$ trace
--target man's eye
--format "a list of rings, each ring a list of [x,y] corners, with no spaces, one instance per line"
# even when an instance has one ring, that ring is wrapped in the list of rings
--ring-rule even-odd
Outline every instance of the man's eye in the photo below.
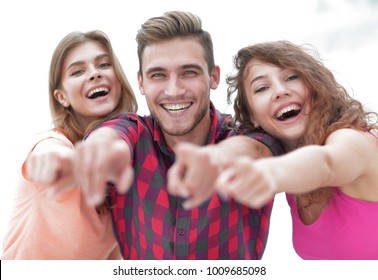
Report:
[[[187,75],[194,75],[197,73],[195,71],[191,70],[187,70],[187,72],[186,70],[184,74]]]
[[[151,78],[156,78],[163,77],[165,76],[161,73],[155,73],[151,75]]]

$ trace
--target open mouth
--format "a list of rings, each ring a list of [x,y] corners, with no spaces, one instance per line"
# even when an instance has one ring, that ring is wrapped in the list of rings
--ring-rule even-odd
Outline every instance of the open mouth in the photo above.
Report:
[[[105,96],[109,93],[109,89],[105,87],[99,87],[101,88],[97,88],[91,91],[87,96],[87,98],[91,99],[95,99],[100,97]]]
[[[190,101],[189,103],[173,104],[162,104],[161,106],[167,111],[171,113],[177,114],[182,112],[188,109],[191,105]]]
[[[301,111],[301,107],[297,104],[292,104],[288,106],[283,108],[280,110],[275,114],[275,118],[280,121],[284,121],[297,116]]]

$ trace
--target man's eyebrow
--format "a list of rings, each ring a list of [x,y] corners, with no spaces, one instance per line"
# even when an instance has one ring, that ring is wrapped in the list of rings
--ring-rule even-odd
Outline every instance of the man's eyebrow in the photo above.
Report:
[[[186,69],[193,68],[197,69],[202,70],[202,67],[200,65],[196,64],[186,64],[181,67],[179,68]]]
[[[153,72],[163,71],[167,70],[165,68],[161,67],[152,67],[146,70],[146,74],[149,74]]]
[[[181,65],[178,69],[197,69],[202,71],[202,67],[200,65],[196,64],[183,64],[185,65]],[[158,66],[154,67],[152,67],[146,70],[146,75],[151,74],[149,73],[157,72],[166,71],[166,68]]]

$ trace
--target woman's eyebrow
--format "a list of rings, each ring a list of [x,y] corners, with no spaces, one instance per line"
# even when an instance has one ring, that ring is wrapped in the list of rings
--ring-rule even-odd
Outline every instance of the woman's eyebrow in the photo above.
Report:
[[[85,64],[85,61],[81,60],[77,61],[76,61],[70,64],[67,68],[67,69],[71,69],[69,68],[79,65]],[[97,61],[100,60],[105,57],[110,57],[109,54],[108,54],[104,53],[106,54],[101,54],[95,57],[96,62]]]

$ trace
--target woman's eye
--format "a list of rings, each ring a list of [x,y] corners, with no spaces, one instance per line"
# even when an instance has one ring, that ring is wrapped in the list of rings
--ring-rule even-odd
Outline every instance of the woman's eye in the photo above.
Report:
[[[77,76],[84,72],[84,70],[78,69],[80,70],[76,70],[71,73],[71,76]]]
[[[111,67],[111,63],[101,63],[99,66],[99,68],[106,68]]]
[[[291,75],[287,78],[287,82],[288,81],[294,80],[298,78],[298,75]]]
[[[260,93],[268,89],[268,87],[266,86],[261,86],[257,88],[256,87],[255,93]]]

